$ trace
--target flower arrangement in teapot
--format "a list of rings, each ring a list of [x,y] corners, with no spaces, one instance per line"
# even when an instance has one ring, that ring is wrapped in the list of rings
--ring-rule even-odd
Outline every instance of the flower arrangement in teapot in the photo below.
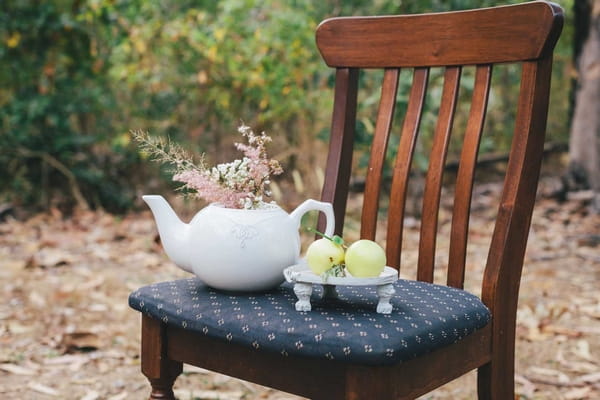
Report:
[[[242,124],[237,130],[247,139],[247,144],[235,143],[236,148],[244,154],[243,158],[209,168],[201,155],[199,164],[179,145],[159,138],[153,138],[143,131],[132,132],[133,136],[140,144],[141,149],[155,160],[173,165],[175,170],[172,179],[184,183],[182,188],[211,203],[196,214],[189,223],[183,223],[162,196],[155,195],[142,196],[154,215],[163,247],[168,257],[180,268],[194,274],[207,285],[218,289],[236,291],[259,291],[272,289],[284,281],[283,269],[298,262],[300,255],[300,240],[298,231],[303,214],[314,209],[323,212],[326,217],[326,234],[332,235],[335,223],[331,204],[308,199],[288,214],[273,202],[267,203],[265,198],[270,196],[269,187],[271,176],[281,174],[283,170],[279,162],[267,157],[266,146],[272,139],[263,132],[257,136],[250,127]]]
[[[140,144],[141,150],[149,155],[156,161],[172,165],[176,169],[172,180],[184,183],[183,190],[193,193],[198,197],[210,203],[218,203],[227,208],[244,209],[255,209],[265,207],[265,198],[272,196],[268,186],[271,182],[271,176],[281,174],[283,170],[279,162],[267,156],[266,145],[273,140],[264,132],[258,135],[248,126],[242,123],[238,128],[238,132],[247,139],[247,143],[235,143],[235,147],[243,153],[243,157],[227,163],[222,163],[210,168],[205,164],[204,153],[200,157],[199,162],[194,162],[194,157],[177,144],[163,139],[149,136],[147,132],[139,131],[132,131],[133,138]]]

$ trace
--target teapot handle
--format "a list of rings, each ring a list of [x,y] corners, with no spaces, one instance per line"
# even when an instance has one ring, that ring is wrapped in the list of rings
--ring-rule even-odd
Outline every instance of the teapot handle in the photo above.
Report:
[[[324,234],[331,237],[334,233],[335,225],[335,218],[332,205],[333,204],[325,202],[317,201],[312,199],[308,199],[298,206],[290,215],[290,216],[295,222],[298,227],[300,226],[301,218],[305,213],[309,211],[316,210],[324,213],[326,217],[326,228]]]

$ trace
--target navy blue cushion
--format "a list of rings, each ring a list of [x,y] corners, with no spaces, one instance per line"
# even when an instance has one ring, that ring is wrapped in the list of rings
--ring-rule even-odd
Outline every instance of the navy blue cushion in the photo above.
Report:
[[[195,278],[146,285],[130,295],[129,302],[131,307],[171,325],[198,332],[211,337],[248,346],[260,351],[278,352],[283,356],[298,355],[372,365],[386,365],[408,360],[455,342],[486,325],[490,320],[490,312],[477,297],[462,290],[417,281],[399,280],[395,285],[396,293],[392,298],[393,312],[387,315],[375,313],[377,298],[374,287],[337,287],[339,298],[334,300],[320,300],[321,288],[317,284],[311,298],[312,312],[299,312],[295,310],[296,297],[290,284],[284,284],[271,292],[246,294],[223,292],[208,287]]]

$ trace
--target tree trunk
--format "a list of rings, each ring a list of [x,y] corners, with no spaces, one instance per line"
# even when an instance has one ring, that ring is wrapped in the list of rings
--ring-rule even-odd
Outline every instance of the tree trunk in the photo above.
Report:
[[[594,196],[592,208],[596,213],[600,213],[600,0],[583,0],[589,3],[589,28],[577,61],[578,81],[575,102],[575,108],[571,127],[569,149],[569,165],[566,177],[566,190],[592,189]],[[575,0],[575,8],[581,0]]]

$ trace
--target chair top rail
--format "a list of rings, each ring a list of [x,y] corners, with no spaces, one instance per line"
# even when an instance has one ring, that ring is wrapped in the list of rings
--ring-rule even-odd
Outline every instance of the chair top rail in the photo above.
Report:
[[[317,44],[325,61],[330,67],[363,68],[407,67],[465,65],[511,62],[543,58],[551,53],[561,31],[563,16],[561,8],[555,4],[544,1],[534,1],[529,3],[473,10],[413,15],[360,17],[338,17],[325,20],[318,26],[316,36]]]

